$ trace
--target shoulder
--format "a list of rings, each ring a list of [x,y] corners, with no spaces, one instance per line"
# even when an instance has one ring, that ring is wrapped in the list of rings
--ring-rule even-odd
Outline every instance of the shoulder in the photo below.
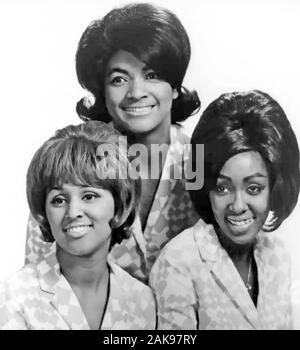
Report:
[[[150,287],[141,282],[129,274],[117,265],[113,263],[110,263],[111,273],[114,278],[115,288],[119,288],[117,294],[119,299],[118,302],[122,311],[122,315],[126,315],[126,309],[129,313],[127,321],[128,321],[127,326],[123,325],[121,329],[128,329],[126,328],[130,323],[130,329],[155,329],[156,325],[156,305],[153,293]]]
[[[190,257],[192,252],[194,254],[197,249],[197,243],[199,236],[203,236],[208,230],[209,225],[206,225],[202,219],[198,219],[196,223],[192,226],[186,229],[180,233],[175,237],[163,248],[161,253],[159,257],[161,259],[168,257],[170,259],[174,258],[177,261],[182,259],[187,260],[189,255]]]
[[[284,256],[289,253],[285,242],[281,237],[280,237],[276,231],[274,232],[263,232],[263,231],[258,234],[257,241],[257,249],[264,252],[266,255],[267,253],[278,254]]]
[[[134,294],[144,293],[144,296],[149,298],[152,299],[152,293],[150,287],[149,287],[140,281],[133,277],[127,272],[123,269],[114,263],[110,262],[110,267],[113,275],[116,281],[122,290],[126,293],[128,292],[129,296],[133,298],[134,298]]]
[[[265,264],[272,266],[278,269],[280,264],[280,269],[290,269],[291,261],[290,253],[287,248],[285,241],[280,237],[276,231],[274,232],[260,232],[258,236],[257,247],[256,245],[257,252],[263,256]]]
[[[151,272],[152,277],[157,274],[161,275],[163,270],[175,269],[178,272],[185,273],[189,271],[194,270],[195,266],[199,264],[200,260],[198,248],[197,236],[199,232],[199,228],[203,230],[204,225],[205,225],[201,219],[192,227],[186,229],[180,233],[169,242],[166,245],[162,250],[155,262]]]
[[[171,260],[173,256],[176,260],[179,260],[184,257],[185,253],[194,249],[195,248],[194,231],[194,227],[189,227],[180,233],[169,242],[168,243],[163,249],[160,256],[161,260],[164,257],[169,257]]]
[[[39,283],[37,275],[36,266],[34,265],[28,264],[18,271],[16,272],[7,279],[1,283],[0,288],[0,304],[7,303],[11,301],[17,302],[19,300],[25,300],[29,296],[35,294],[39,286]]]
[[[200,266],[202,259],[201,257],[202,253],[210,253],[211,250],[215,250],[217,245],[214,231],[211,225],[207,225],[202,219],[199,219],[193,226],[186,229],[180,233],[169,242],[164,247],[156,260],[152,270],[154,274],[159,272],[160,270],[169,266],[185,272],[190,271],[194,271]]]

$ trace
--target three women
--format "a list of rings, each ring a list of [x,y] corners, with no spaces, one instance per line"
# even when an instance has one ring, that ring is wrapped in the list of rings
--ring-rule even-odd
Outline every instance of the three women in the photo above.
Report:
[[[110,122],[128,138],[129,144],[142,144],[149,150],[152,145],[167,145],[159,160],[158,178],[150,179],[151,162],[158,160],[140,157],[142,164],[142,202],[138,218],[131,227],[132,235],[113,247],[110,253],[112,258],[134,276],[146,282],[151,268],[162,247],[182,230],[194,224],[199,214],[206,224],[201,219],[193,228],[180,235],[169,244],[152,270],[151,285],[156,293],[159,310],[159,328],[165,328],[284,328],[290,326],[289,279],[278,267],[278,260],[283,270],[288,271],[288,262],[280,243],[263,234],[262,230],[275,230],[290,213],[295,205],[299,189],[299,159],[297,143],[281,108],[268,96],[260,92],[226,95],[216,101],[207,109],[194,133],[192,144],[205,144],[204,187],[198,191],[191,191],[191,197],[196,207],[196,213],[185,189],[184,181],[164,177],[171,169],[182,167],[183,145],[188,142],[177,123],[185,119],[199,107],[197,95],[184,89],[182,83],[190,57],[189,39],[178,18],[168,11],[146,4],[135,4],[113,10],[102,19],[91,24],[81,38],[76,58],[78,81],[93,94],[93,101],[81,100],[76,109],[83,119],[97,119]],[[34,261],[48,250],[50,245],[42,241],[38,225],[30,220],[27,260]],[[273,312],[274,299],[268,296],[280,294],[278,312]],[[292,157],[298,161],[292,166]],[[271,220],[265,224],[270,212]],[[285,159],[288,171],[282,164]]]

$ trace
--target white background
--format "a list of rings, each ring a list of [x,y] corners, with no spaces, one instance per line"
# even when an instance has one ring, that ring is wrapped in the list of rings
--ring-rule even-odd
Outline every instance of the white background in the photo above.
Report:
[[[1,167],[0,178],[1,187],[0,215],[1,221],[0,268],[0,281],[22,266],[24,258],[25,237],[28,212],[25,191],[25,180],[27,168],[34,152],[57,129],[73,123],[80,123],[75,111],[75,104],[85,93],[78,84],[75,72],[75,52],[80,36],[90,21],[103,15],[114,7],[128,2],[105,0],[0,0],[0,58],[1,122],[0,151]],[[300,2],[295,0],[160,0],[152,2],[169,8],[178,15],[190,36],[192,51],[192,58],[185,81],[186,87],[197,90],[202,102],[202,111],[211,101],[222,93],[237,90],[259,89],[268,92],[282,105],[300,141],[300,95],[299,91],[300,75]],[[292,256],[295,287],[300,286],[300,231],[300,204],[279,230],[287,242]],[[191,132],[200,114],[186,122],[187,129]],[[300,329],[299,313],[299,303],[296,310],[296,325]]]

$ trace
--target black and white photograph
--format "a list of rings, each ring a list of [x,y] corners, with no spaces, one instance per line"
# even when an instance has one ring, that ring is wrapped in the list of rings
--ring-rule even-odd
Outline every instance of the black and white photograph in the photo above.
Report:
[[[0,254],[0,330],[145,330],[151,334],[158,330],[172,331],[225,330],[300,330],[300,204],[298,199],[300,184],[299,142],[300,138],[300,44],[300,2],[296,0],[160,0],[146,1],[90,0],[2,0],[0,6],[0,67],[2,103],[1,182],[4,187],[1,208],[2,230]],[[168,344],[197,344],[197,333],[186,338],[168,338]],[[102,342],[121,344],[121,338],[111,339]],[[132,337],[132,347],[143,340]]]

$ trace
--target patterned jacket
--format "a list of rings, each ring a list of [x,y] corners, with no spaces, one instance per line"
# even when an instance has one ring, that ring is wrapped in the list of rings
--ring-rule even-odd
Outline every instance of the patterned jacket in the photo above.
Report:
[[[66,278],[61,274],[59,264],[56,258],[54,243],[45,258],[40,260],[35,264],[28,264],[10,278],[1,284],[0,289],[0,329],[8,329],[21,330],[25,329],[36,330],[86,330],[90,329],[76,296]],[[141,329],[154,330],[156,325],[156,314],[154,298],[150,288],[135,279],[115,264],[109,262],[110,270],[110,294],[100,330],[136,330]]]
[[[189,138],[184,134],[179,126],[171,125],[171,141],[160,182],[143,233],[139,217],[135,222],[131,228],[132,234],[130,238],[114,246],[110,253],[112,259],[120,266],[132,275],[143,282],[147,282],[150,270],[161,249],[166,243],[180,232],[189,227],[195,224],[199,217],[194,209],[191,201],[185,187],[185,179],[176,179],[176,174],[181,174],[183,168],[186,164],[188,156],[184,150],[184,145],[189,143]],[[35,220],[30,216],[27,229],[26,257],[25,263],[35,262],[41,254],[45,254],[49,248],[49,243],[43,242],[39,227]]]
[[[200,220],[195,226],[186,230],[171,241],[164,249],[154,264],[150,277],[150,284],[156,295],[158,311],[158,329],[255,329],[288,329],[292,327],[292,316],[290,296],[290,269],[289,256],[284,249],[282,242],[271,233],[260,232],[257,237],[254,252],[254,258],[257,265],[259,289],[257,308],[253,303],[239,274],[232,261],[220,244],[213,227]]]

